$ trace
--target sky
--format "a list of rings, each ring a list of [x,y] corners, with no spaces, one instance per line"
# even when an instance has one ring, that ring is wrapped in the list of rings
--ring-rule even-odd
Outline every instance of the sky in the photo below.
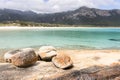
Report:
[[[5,8],[10,9],[20,10],[25,11],[25,10],[29,11],[29,10],[39,13],[52,13],[66,11],[70,10],[74,10],[82,6],[86,6],[92,8],[107,9],[120,9],[120,0],[0,0],[0,8],[3,9]]]

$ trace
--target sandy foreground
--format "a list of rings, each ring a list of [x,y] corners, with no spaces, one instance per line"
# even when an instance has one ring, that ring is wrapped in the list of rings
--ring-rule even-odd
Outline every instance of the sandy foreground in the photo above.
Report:
[[[60,50],[59,53],[64,54],[66,54],[70,56],[73,61],[74,65],[74,68],[72,69],[77,69],[75,70],[85,68],[96,65],[101,66],[107,66],[118,63],[120,62],[120,50]]]
[[[103,67],[104,66],[108,66],[116,64],[119,64],[120,60],[120,50],[58,50],[58,53],[61,54],[65,54],[70,56],[73,62],[73,66],[74,65],[71,69],[63,70],[55,67],[52,62],[37,61],[33,66],[26,68],[20,68],[16,67],[11,64],[7,63],[4,62],[3,57],[4,53],[8,50],[3,50],[1,51],[0,52],[0,70],[1,74],[0,76],[0,80],[20,80],[18,79],[23,80],[41,80],[45,77],[48,77],[56,74],[58,75],[62,73],[63,75],[66,72],[77,70],[82,70],[80,69],[88,68],[94,66],[99,66]]]
[[[58,50],[58,53],[61,54],[65,54],[70,56],[73,61],[74,65],[73,69],[80,69],[96,65],[102,66],[106,65],[110,65],[115,63],[119,63],[120,61],[120,50]],[[7,50],[0,50],[0,55],[1,53],[0,58],[0,62],[3,63],[4,63],[4,59],[3,58],[5,52],[7,52]]]
[[[120,50],[58,50],[58,53],[61,54],[65,54],[70,56],[73,61],[75,69],[76,68],[78,68],[78,69],[87,67],[95,65],[109,65],[115,63],[119,63],[120,61]],[[4,63],[4,61],[3,57],[5,52],[7,52],[7,50],[1,50],[0,53],[0,62],[3,63]]]
[[[84,68],[95,65],[102,65],[100,66],[105,65],[109,65],[115,63],[119,63],[120,61],[120,50],[58,50],[58,53],[61,54],[65,54],[70,56],[73,61],[74,65],[74,68],[79,69]],[[3,60],[4,53],[8,51],[9,50],[3,50],[5,49],[1,50],[0,51],[0,63],[4,63],[4,58]]]

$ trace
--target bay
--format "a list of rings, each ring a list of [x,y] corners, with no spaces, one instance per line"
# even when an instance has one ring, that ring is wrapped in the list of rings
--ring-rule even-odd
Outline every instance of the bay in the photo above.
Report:
[[[4,29],[0,30],[0,49],[18,48],[33,47],[38,47],[46,45],[49,45],[54,46],[61,49],[120,49],[120,28],[84,28],[75,27],[71,28],[46,28],[22,29]]]

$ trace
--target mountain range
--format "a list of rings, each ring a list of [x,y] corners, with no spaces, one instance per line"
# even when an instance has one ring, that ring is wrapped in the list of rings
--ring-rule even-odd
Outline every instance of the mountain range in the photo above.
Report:
[[[45,23],[60,24],[77,25],[87,25],[104,26],[120,26],[120,11],[119,9],[105,10],[98,9],[94,8],[89,8],[84,6],[82,7],[81,7],[75,10],[71,11],[61,12],[57,13],[45,14],[36,13],[32,11],[22,11],[18,10],[6,9],[0,9],[0,22],[15,21],[25,21],[30,22]]]

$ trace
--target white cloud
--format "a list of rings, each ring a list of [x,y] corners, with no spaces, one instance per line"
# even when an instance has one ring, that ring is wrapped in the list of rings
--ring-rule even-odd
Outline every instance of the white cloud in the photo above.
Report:
[[[99,8],[120,8],[120,1],[118,0],[0,0],[0,8],[7,8],[11,9],[26,10],[30,10],[42,13],[49,13],[58,12],[70,10],[76,9],[82,6],[85,6]]]
[[[56,5],[55,4],[52,8],[57,11],[60,11],[60,6]]]

